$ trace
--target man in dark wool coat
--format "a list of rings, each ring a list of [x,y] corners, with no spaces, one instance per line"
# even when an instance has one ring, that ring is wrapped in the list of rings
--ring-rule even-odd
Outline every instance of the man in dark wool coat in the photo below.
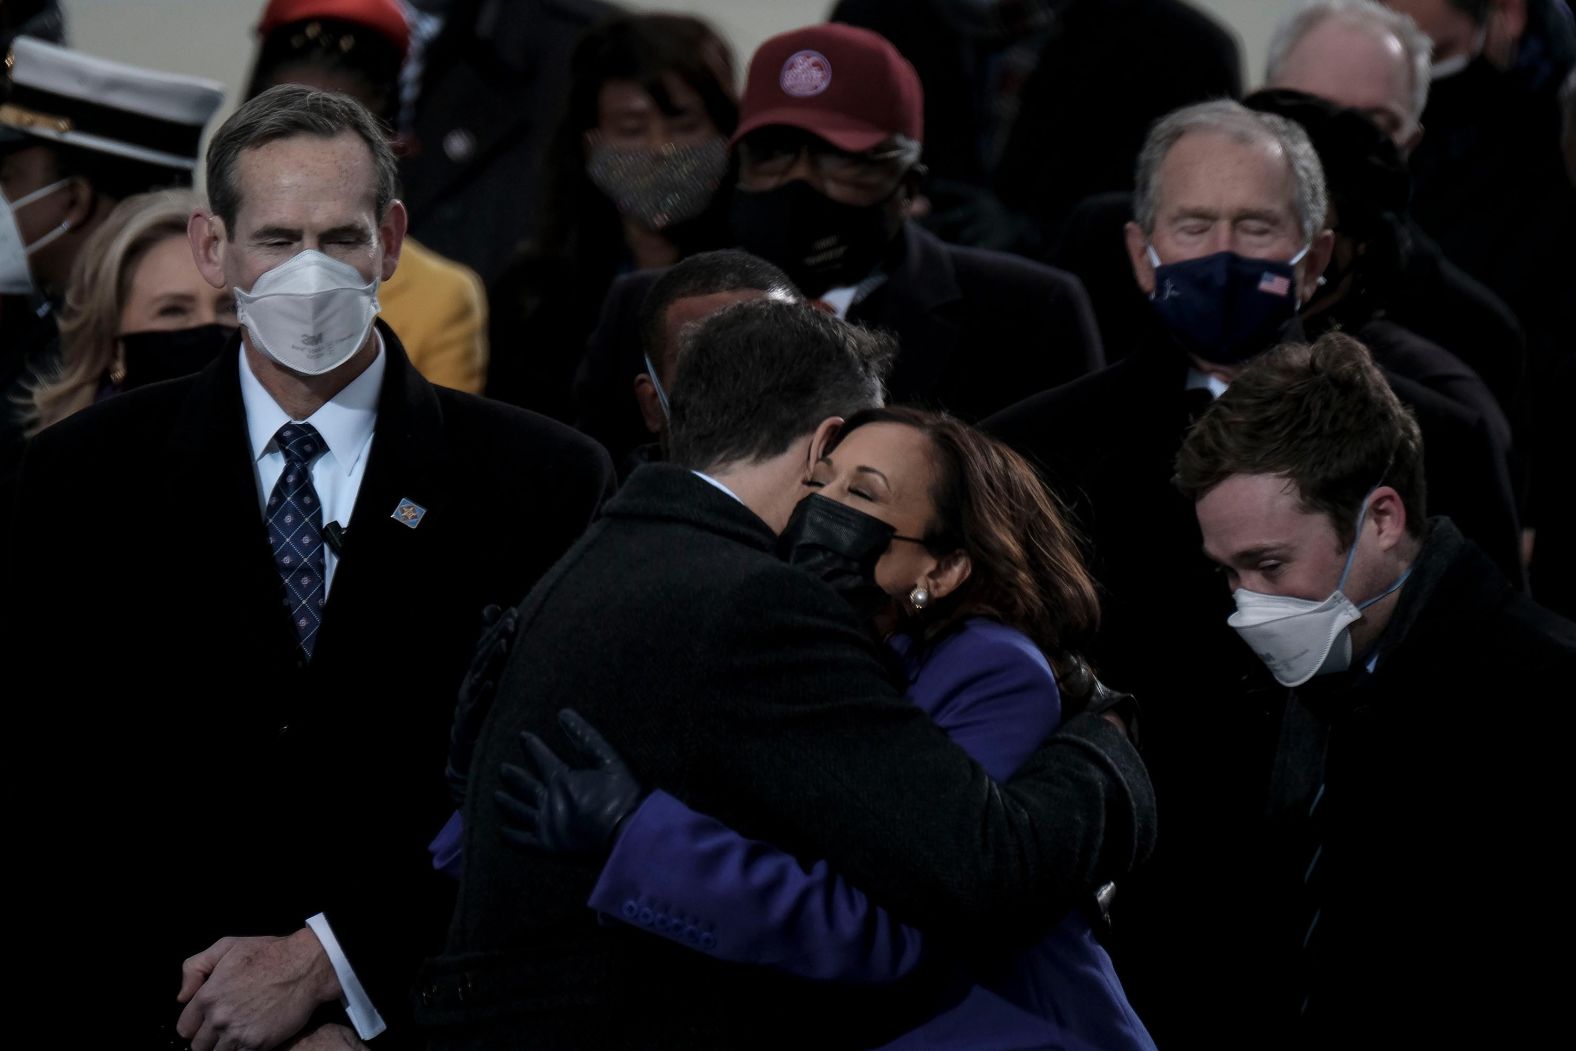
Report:
[[[638,467],[589,532],[527,598],[493,711],[478,740],[467,801],[464,873],[447,953],[429,969],[419,994],[438,1048],[696,1048],[877,1046],[934,1011],[929,974],[890,989],[808,982],[763,968],[725,964],[691,948],[623,925],[600,925],[587,904],[602,861],[524,850],[506,841],[495,797],[503,764],[516,761],[522,729],[537,733],[555,750],[569,747],[555,715],[571,707],[599,727],[646,787],[659,787],[752,837],[827,861],[882,905],[963,952],[1027,945],[1101,883],[1131,869],[1150,849],[1154,815],[1147,776],[1124,733],[1100,715],[1074,717],[1006,785],[997,785],[894,687],[878,654],[882,646],[833,587],[776,557],[777,541],[840,418],[882,401],[881,363],[891,343],[801,304],[759,300],[733,305],[704,322],[684,348],[670,398],[669,462]]]
[[[108,399],[39,434],[28,450],[19,487],[6,640],[28,684],[12,691],[21,726],[10,774],[20,780],[29,903],[22,935],[33,948],[25,988],[31,1003],[92,1004],[98,1042],[123,1047],[175,1046],[177,1032],[197,1049],[274,1047],[289,1037],[373,1039],[378,1047],[410,1046],[409,990],[421,960],[440,946],[453,894],[432,871],[425,846],[451,809],[442,774],[454,704],[485,604],[515,605],[584,529],[611,487],[611,462],[595,443],[548,419],[429,384],[413,370],[393,330],[376,321],[378,284],[395,273],[405,227],[392,153],[376,120],[349,97],[285,85],[247,102],[218,131],[207,154],[210,207],[192,216],[189,231],[198,268],[213,286],[234,288],[242,331],[205,372]],[[92,945],[90,989],[66,979]]]
[[[1311,345],[1283,345],[1252,362],[1191,430],[1177,460],[1179,486],[1194,502],[1207,554],[1220,566],[1237,610],[1228,621],[1283,687],[1261,848],[1262,871],[1236,905],[1256,916],[1263,945],[1252,961],[1258,993],[1239,985],[1245,1001],[1258,1001],[1270,1026],[1256,1045],[1264,1047],[1533,1046],[1563,1022],[1563,968],[1540,963],[1549,940],[1570,934],[1568,896],[1553,855],[1563,851],[1566,785],[1561,768],[1570,717],[1559,700],[1576,680],[1576,626],[1533,604],[1447,517],[1426,518],[1422,434],[1359,342],[1334,333]]]

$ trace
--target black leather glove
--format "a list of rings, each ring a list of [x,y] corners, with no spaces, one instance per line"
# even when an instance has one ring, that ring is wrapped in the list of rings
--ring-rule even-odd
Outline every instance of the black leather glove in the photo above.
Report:
[[[1122,727],[1135,747],[1139,746],[1138,726],[1139,706],[1137,699],[1131,694],[1110,688],[1096,678],[1093,683],[1084,712],[1095,715],[1112,715],[1121,721]]]
[[[459,690],[451,732],[451,743],[445,773],[451,797],[457,810],[463,807],[474,750],[481,727],[492,706],[497,684],[506,664],[517,626],[517,610],[489,604],[482,612],[482,632],[470,665]]]
[[[644,794],[632,772],[600,734],[572,709],[559,712],[559,722],[578,752],[591,764],[584,768],[570,768],[533,733],[520,733],[524,763],[503,765],[501,772],[502,787],[494,793],[503,814],[503,835],[513,844],[557,854],[579,854],[600,857],[607,855],[625,818],[637,808]]]

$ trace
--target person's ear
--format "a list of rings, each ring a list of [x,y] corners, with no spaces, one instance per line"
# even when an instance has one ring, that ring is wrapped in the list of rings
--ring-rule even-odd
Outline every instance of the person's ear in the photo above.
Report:
[[[939,600],[955,592],[965,584],[971,575],[972,567],[971,559],[964,550],[958,549],[942,557],[935,566],[920,582],[930,593],[933,601]]]
[[[844,418],[835,416],[824,419],[812,434],[808,447],[808,459],[804,466],[804,477],[808,478],[816,465],[826,454],[827,449],[836,437],[844,422]]]
[[[380,279],[386,282],[394,275],[399,259],[408,227],[408,215],[402,201],[395,200],[390,203],[382,220],[379,224],[379,236],[383,251],[383,257]]]
[[[1367,518],[1374,525],[1376,537],[1381,551],[1389,552],[1407,536],[1407,512],[1403,500],[1398,491],[1389,486],[1380,486],[1369,499]]]
[[[656,388],[649,375],[641,372],[634,380],[635,397],[643,420],[648,431],[654,435],[661,435],[666,427],[666,420]]]
[[[194,262],[200,274],[213,288],[222,289],[227,286],[223,264],[227,235],[223,220],[207,211],[199,209],[188,220],[187,234]]]
[[[1137,284],[1146,296],[1153,295],[1156,286],[1154,266],[1149,257],[1148,250],[1150,242],[1148,237],[1136,222],[1129,221],[1124,226],[1124,238],[1129,258]]]
[[[1316,234],[1310,243],[1308,253],[1298,265],[1299,276],[1297,277],[1299,298],[1300,303],[1307,303],[1317,293],[1319,286],[1318,282],[1329,263],[1334,249],[1335,235],[1330,229],[1323,229]]]
[[[64,189],[67,204],[61,219],[69,230],[80,230],[89,223],[99,207],[98,195],[96,190],[90,182],[80,177],[72,177]]]

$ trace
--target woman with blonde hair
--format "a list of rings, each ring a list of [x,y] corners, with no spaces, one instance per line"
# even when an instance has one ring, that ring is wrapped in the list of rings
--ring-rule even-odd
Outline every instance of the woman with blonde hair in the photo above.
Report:
[[[59,320],[61,358],[57,368],[33,387],[30,404],[23,407],[30,435],[104,398],[132,388],[198,371],[212,361],[229,341],[237,324],[231,291],[212,288],[195,268],[186,234],[187,220],[201,200],[190,190],[168,190],[126,197],[88,240],[73,266]]]

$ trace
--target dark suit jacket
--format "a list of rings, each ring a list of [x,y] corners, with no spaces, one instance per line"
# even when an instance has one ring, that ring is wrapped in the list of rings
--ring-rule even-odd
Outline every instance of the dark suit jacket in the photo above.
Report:
[[[923,933],[897,923],[823,861],[807,867],[793,856],[742,836],[658,791],[651,794],[624,825],[588,903],[603,916],[728,959],[828,981],[891,982],[910,972],[928,952]],[[913,1049],[943,1045],[955,1051],[1000,1051],[1005,1048],[1093,1047],[1106,1051],[1155,1051],[1128,1004],[1108,956],[1096,942],[1088,918],[1071,912],[1035,947],[980,974],[958,975],[974,988],[962,1002],[907,1034],[897,1046]],[[1005,780],[1062,720],[1062,699],[1049,663],[1031,639],[999,623],[976,617],[928,647],[903,634],[892,639],[909,681],[907,695],[996,779]]]
[[[1519,70],[1502,72],[1480,57],[1457,75],[1432,81],[1421,122],[1426,131],[1409,160],[1413,176],[1412,212],[1419,226],[1437,240],[1446,257],[1500,296],[1515,313],[1526,334],[1532,361],[1570,346],[1570,334],[1559,326],[1559,309],[1576,285],[1576,266],[1568,247],[1576,238],[1576,196],[1561,154],[1561,112],[1558,96],[1563,70],[1539,80]]]
[[[749,835],[805,857],[823,857],[895,915],[956,946],[988,948],[1031,942],[1103,875],[1128,870],[1146,854],[1152,831],[1147,778],[1127,740],[1098,718],[1082,717],[1048,742],[1006,787],[999,787],[889,680],[875,642],[843,601],[818,580],[776,559],[774,534],[743,505],[683,468],[658,463],[635,472],[601,519],[529,596],[492,715],[481,733],[465,815],[466,862],[448,949],[423,990],[440,1047],[694,1048],[867,1046],[916,1022],[914,1008],[936,1008],[905,985],[889,992],[811,983],[762,969],[728,964],[624,926],[602,926],[586,905],[601,862],[518,850],[502,839],[493,796],[502,762],[517,761],[520,730],[534,731],[560,752],[568,747],[553,715],[572,705],[598,726],[643,781]]]
[[[1233,986],[1220,977],[1238,966],[1252,922],[1232,881],[1246,862],[1243,852],[1257,820],[1271,752],[1269,679],[1260,662],[1225,623],[1233,608],[1227,586],[1201,553],[1202,540],[1191,503],[1172,486],[1173,462],[1192,417],[1184,390],[1186,359],[1173,348],[1150,348],[1070,385],[1037,395],[986,421],[983,425],[1041,466],[1092,547],[1092,568],[1102,588],[1102,626],[1093,655],[1104,680],[1135,692],[1144,706],[1143,740],[1165,821],[1154,862],[1122,888],[1113,911],[1112,954],[1135,1007],[1161,1046],[1207,1032],[1223,1046],[1233,1046],[1232,1026],[1247,1023]],[[1417,412],[1424,431],[1430,506],[1471,516],[1470,530],[1488,541],[1505,565],[1517,565],[1517,531],[1502,460],[1479,427],[1451,403],[1403,377],[1390,377],[1399,396]]]
[[[47,311],[41,316],[28,296],[0,296],[0,493],[8,493],[15,480],[25,446],[24,429],[18,402],[27,398],[29,385],[56,366],[59,358],[59,343],[57,322],[53,312]],[[0,525],[0,539],[7,535],[6,527]]]
[[[888,384],[889,402],[931,405],[973,422],[1012,403],[1028,391],[1063,383],[1101,367],[1105,362],[1092,311],[1076,277],[1011,255],[947,245],[910,222],[894,244],[884,283],[849,311],[848,320],[893,333],[899,342],[899,354]],[[604,443],[618,464],[628,463],[630,451],[650,441],[631,386],[644,367],[638,324],[639,305],[660,271],[644,271],[618,278],[610,290],[576,381],[577,427]]]
[[[1507,415],[1521,428],[1519,418],[1526,410],[1527,339],[1516,316],[1500,297],[1458,267],[1409,217],[1404,226],[1408,244],[1401,272],[1385,303],[1385,317],[1452,353],[1481,376]]]
[[[115,1036],[142,1047],[144,1032],[175,1021],[180,962],[225,935],[286,934],[321,910],[389,1024],[408,1014],[408,988],[421,955],[437,947],[449,903],[430,870],[425,845],[450,810],[442,777],[454,697],[476,639],[479,610],[488,603],[515,603],[582,531],[610,489],[611,467],[595,443],[538,416],[428,384],[411,368],[397,339],[383,327],[387,365],[369,457],[311,663],[302,662],[266,535],[245,426],[235,345],[203,373],[111,398],[38,435],[23,464],[10,594],[31,595],[15,628],[32,684],[15,697],[28,710],[23,765],[42,863],[29,869],[44,900],[61,907],[41,917],[43,946],[74,953],[92,936],[98,989],[127,1021]],[[62,872],[76,879],[96,870],[104,876],[94,891],[60,903]],[[428,509],[414,530],[390,517],[403,498]],[[71,776],[44,777],[63,755],[71,755]]]
[[[1276,1047],[1531,1046],[1562,1021],[1563,977],[1556,968],[1482,966],[1485,960],[1537,960],[1551,930],[1571,929],[1562,842],[1547,832],[1566,820],[1569,711],[1554,707],[1525,729],[1503,705],[1507,698],[1535,698],[1576,676],[1576,626],[1531,603],[1446,519],[1434,519],[1377,649],[1377,665],[1314,679],[1285,698],[1270,799],[1267,883],[1275,898],[1260,916],[1268,950],[1256,959],[1275,978],[1270,997],[1284,1023],[1301,1031],[1263,1042]],[[1508,878],[1526,901],[1537,901],[1536,917],[1500,916],[1496,906]]]

